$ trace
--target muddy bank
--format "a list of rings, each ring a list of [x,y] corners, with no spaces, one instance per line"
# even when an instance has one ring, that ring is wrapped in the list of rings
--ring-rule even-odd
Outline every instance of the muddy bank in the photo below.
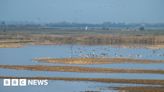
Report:
[[[66,72],[76,72],[91,73],[145,73],[160,74],[164,74],[164,70],[152,70],[136,69],[121,69],[105,68],[91,68],[87,67],[73,66],[51,66],[35,65],[29,65],[25,66],[21,65],[0,65],[0,68],[7,69],[23,70],[39,71],[51,71]]]
[[[9,43],[11,44],[7,43],[9,44],[0,44],[0,48],[19,48],[24,46],[21,44],[17,44]]]
[[[68,64],[104,64],[119,63],[140,63],[144,64],[157,63],[164,63],[164,60],[152,60],[140,59],[124,58],[34,58],[36,59],[32,59],[35,61],[49,63],[53,63]]]
[[[29,40],[13,40],[3,39],[5,40],[1,40],[0,43],[0,48],[19,48],[25,46],[25,45],[33,43],[35,41]]]
[[[110,88],[109,86],[109,89],[119,90],[119,92],[164,92],[164,87],[162,86],[163,87],[156,86],[158,87],[150,86],[139,86],[131,87],[128,86],[124,87],[116,87]]]
[[[41,79],[45,80],[43,79],[52,80],[56,80],[71,81],[87,81],[96,82],[111,83],[126,83],[141,84],[147,84],[158,85],[162,85],[163,87],[164,83],[164,80],[151,80],[137,79],[119,79],[105,78],[74,78],[60,77],[43,77],[39,76],[35,77],[22,77],[8,76],[0,76],[1,79],[7,78],[6,79],[8,78],[11,79],[17,78],[15,79],[36,79],[43,80]]]

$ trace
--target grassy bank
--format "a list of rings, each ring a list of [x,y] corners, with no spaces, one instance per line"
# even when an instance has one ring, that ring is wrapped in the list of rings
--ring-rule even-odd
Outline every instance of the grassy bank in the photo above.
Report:
[[[151,86],[141,86],[143,87],[137,86],[132,87],[126,86],[128,87],[113,87],[112,89],[116,90],[120,90],[120,92],[164,92],[164,87],[163,86],[161,87],[155,86],[157,87]],[[110,89],[111,89],[111,88],[110,87]]]
[[[158,85],[162,85],[163,87],[164,83],[164,80],[152,80],[138,79],[119,79],[105,78],[74,78],[60,77],[43,77],[39,76],[35,77],[22,77],[8,76],[0,76],[1,79],[7,78],[12,79],[16,78],[17,79],[33,79],[46,80],[44,79],[51,80],[57,80],[72,81],[86,81],[95,82],[110,83],[126,83],[141,84],[145,84]]]
[[[164,70],[153,70],[137,69],[122,69],[106,68],[92,68],[88,67],[72,66],[52,66],[36,65],[0,65],[0,68],[7,69],[23,70],[39,71],[52,71],[56,72],[54,71],[61,72],[76,72],[91,73],[145,73],[160,74],[164,74]]]
[[[164,63],[164,60],[151,60],[141,59],[125,58],[34,58],[36,59],[32,59],[35,61],[49,63],[53,63],[68,64],[104,64],[119,63],[140,63],[144,64],[157,63]]]

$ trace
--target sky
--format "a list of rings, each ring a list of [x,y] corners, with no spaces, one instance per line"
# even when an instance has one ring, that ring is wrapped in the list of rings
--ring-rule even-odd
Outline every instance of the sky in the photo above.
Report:
[[[24,21],[33,22],[45,23],[52,22],[61,22],[65,21],[69,22],[88,23],[100,23],[109,21],[112,22],[139,23],[164,23],[164,0],[0,0],[0,21],[15,21],[20,22]]]

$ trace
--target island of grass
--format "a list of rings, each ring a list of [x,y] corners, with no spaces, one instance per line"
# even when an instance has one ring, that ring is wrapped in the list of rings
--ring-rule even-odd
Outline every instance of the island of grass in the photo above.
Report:
[[[164,60],[151,60],[141,59],[125,58],[37,58],[33,59],[34,61],[48,63],[52,63],[67,64],[104,64],[119,63],[140,63],[144,64],[155,63],[164,63]]]
[[[61,72],[77,72],[81,73],[79,72],[88,73],[144,73],[159,74],[164,74],[164,70],[152,70],[148,69],[150,70],[144,69],[123,69],[107,68],[92,68],[88,67],[72,66],[53,66],[37,65],[0,65],[0,68],[7,69],[23,70],[39,71],[46,71]]]

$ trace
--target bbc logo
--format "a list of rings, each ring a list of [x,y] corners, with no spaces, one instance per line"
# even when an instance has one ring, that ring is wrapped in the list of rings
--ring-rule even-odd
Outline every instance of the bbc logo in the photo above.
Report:
[[[3,85],[6,86],[26,86],[26,79],[4,79],[3,81]]]

